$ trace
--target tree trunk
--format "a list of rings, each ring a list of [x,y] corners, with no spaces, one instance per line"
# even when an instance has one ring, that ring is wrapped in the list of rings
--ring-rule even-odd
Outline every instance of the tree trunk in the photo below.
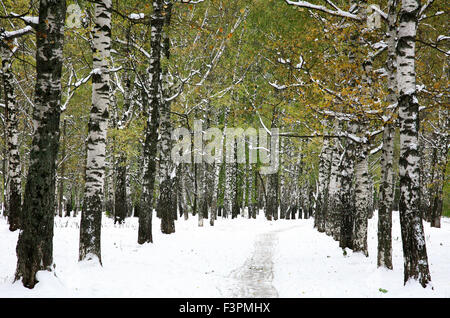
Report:
[[[232,218],[236,218],[239,215],[240,211],[240,207],[239,203],[240,199],[239,194],[240,194],[239,187],[240,176],[239,165],[237,161],[237,141],[235,144],[235,149],[234,153],[235,157],[235,163],[231,164],[233,165],[232,169],[233,177],[233,190],[232,211]]]
[[[215,162],[213,167],[214,171],[214,183],[212,191],[211,213],[210,218],[210,226],[214,226],[215,219],[217,218],[218,204],[219,184],[220,165],[222,165],[218,162]]]
[[[266,200],[265,213],[266,211],[266,218],[269,220],[278,220],[279,192],[279,168],[277,171],[267,176],[267,186],[265,190]],[[279,123],[278,115],[276,109],[273,109],[272,115],[272,119],[271,128],[277,128]],[[276,150],[271,148],[273,136],[267,139],[268,144],[263,146],[270,150],[270,159],[274,158],[271,152]],[[275,156],[280,154],[278,152]]]
[[[384,124],[382,153],[381,158],[381,176],[379,192],[378,219],[378,248],[377,263],[378,267],[384,267],[388,269],[392,269],[392,215],[394,196],[394,174],[393,170],[394,152],[394,135],[393,114],[391,109],[397,102],[396,58],[396,52],[397,14],[397,0],[389,0],[388,7],[388,28],[387,32],[388,54],[386,65],[386,69],[388,73],[388,95],[386,101],[388,105],[385,111],[385,115],[388,119]]]
[[[66,145],[66,123],[68,122],[64,118],[63,125],[62,145],[61,160],[62,160],[61,165],[61,170],[60,177],[58,195],[59,193],[58,208],[58,213],[61,218],[63,216],[64,200],[64,187],[65,171],[65,167]]]
[[[327,203],[328,186],[330,181],[331,159],[332,153],[330,147],[330,138],[326,138],[323,140],[323,144],[319,159],[318,190],[316,206],[315,212],[314,225],[320,233],[325,231],[325,219],[326,211],[325,211]]]
[[[339,198],[337,208],[335,210],[340,221],[340,225],[336,226],[332,236],[335,240],[339,240],[341,248],[353,248],[353,232],[355,209],[352,193],[352,185],[354,169],[355,143],[349,139],[347,139],[346,147],[340,167],[340,181]],[[356,125],[355,123],[350,123],[350,131],[354,133]]]
[[[383,138],[383,144],[381,162],[381,180],[379,192],[378,219],[378,254],[377,261],[378,267],[385,267],[392,270],[392,215],[394,196],[394,175],[393,170],[394,144],[393,140],[394,126],[388,123],[384,125]]]
[[[176,212],[176,204],[174,205],[172,193],[174,185],[176,168],[171,161],[171,134],[170,111],[170,105],[165,105],[161,112],[160,132],[161,136],[160,173],[160,197],[158,202],[157,209],[161,216],[161,231],[165,234],[170,234],[175,232],[174,214],[174,208]]]
[[[232,209],[234,198],[235,191],[233,191],[235,183],[234,176],[235,178],[234,169],[234,164],[229,162],[228,158],[224,155],[226,159],[224,164],[225,170],[225,181],[223,211],[222,210],[223,217],[227,217],[232,214]],[[230,111],[228,105],[225,109],[224,122],[224,130],[226,133],[229,117],[229,113]],[[228,141],[223,145],[229,146]],[[226,153],[224,150],[224,154]],[[228,138],[228,136],[225,137]]]
[[[353,242],[353,251],[363,253],[366,257],[368,256],[367,241],[368,215],[370,207],[368,198],[371,196],[369,184],[368,157],[368,145],[364,140],[362,144],[358,145],[358,154],[356,158],[355,169],[355,212],[354,219]]]
[[[404,284],[410,279],[418,280],[423,287],[427,286],[431,280],[428,264],[425,239],[420,210],[419,157],[418,149],[419,115],[419,105],[416,97],[415,74],[415,41],[420,5],[420,0],[403,0],[399,18],[399,24],[397,48],[398,81],[399,93],[400,152],[399,168],[400,184],[400,200],[399,205],[404,261]]]
[[[178,185],[177,188],[178,197],[177,200],[180,217],[183,216],[186,221],[188,218],[188,209],[186,193],[186,180],[185,182],[186,174],[186,164],[182,163],[180,163],[178,167],[177,180]]]
[[[51,1],[41,0],[39,7],[39,21],[36,34],[36,67],[35,106],[33,112],[33,119],[35,126],[30,155],[30,163],[25,190],[21,229],[16,250],[18,259],[15,280],[21,279],[24,286],[28,288],[33,288],[37,282],[36,272],[40,270],[50,270],[53,262],[53,232],[55,192],[56,164],[59,140],[59,130],[61,90],[62,55],[64,36],[64,26],[66,7],[65,1]]]
[[[203,222],[205,209],[207,208],[206,203],[206,189],[205,185],[206,181],[206,176],[205,165],[204,163],[198,164],[200,163],[194,163],[197,165],[197,169],[199,178],[199,184],[200,182],[199,189],[197,189],[197,190],[199,194],[198,197],[199,201],[198,220],[198,225],[199,227],[203,227]]]
[[[2,72],[4,91],[5,110],[4,115],[5,135],[6,149],[4,179],[6,179],[5,214],[8,216],[9,230],[14,231],[20,228],[22,196],[21,185],[21,172],[20,155],[18,147],[19,136],[18,125],[18,110],[14,88],[12,68],[12,60],[13,54],[17,47],[15,44],[12,49],[5,43],[0,43],[0,50],[2,61]]]
[[[269,221],[273,219],[276,220],[278,216],[278,171],[277,173],[269,174],[267,177],[268,179],[266,191],[266,196],[267,200],[266,205],[266,217]]]
[[[289,166],[287,158],[290,158],[290,154],[288,152],[288,147],[287,143],[290,142],[285,138],[281,138],[281,158],[280,162],[281,166],[280,179],[280,219],[285,219],[288,212],[289,207],[290,203],[290,189],[288,185],[289,181],[288,182],[289,173],[285,170],[288,170],[288,166]]]
[[[176,167],[171,158],[171,146],[172,142],[171,138],[172,128],[170,118],[171,102],[163,100],[170,89],[167,79],[167,72],[161,72],[162,76],[162,84],[161,82],[162,91],[160,109],[160,143],[161,147],[160,160],[160,195],[157,207],[157,211],[161,216],[161,231],[165,234],[170,234],[175,232],[174,214],[176,214],[176,202],[173,202],[174,194],[173,196],[175,177]],[[172,4],[171,2],[163,7],[163,1],[157,0],[154,3],[154,12],[155,28],[157,33],[162,31],[164,24],[168,27],[170,24]],[[164,55],[168,60],[170,55],[168,37],[164,42]]]
[[[138,244],[151,243],[153,242],[152,235],[152,221],[153,209],[154,189],[156,174],[156,160],[158,137],[158,130],[159,113],[157,105],[152,105],[148,116],[147,117],[147,122],[145,132],[145,140],[143,148],[143,191],[140,198],[139,209]]]
[[[339,200],[338,193],[339,195],[340,174],[339,172],[340,168],[339,166],[341,155],[338,144],[339,140],[332,140],[331,151],[332,155],[331,157],[330,180],[329,180],[327,200],[324,204],[326,204],[323,208],[322,216],[325,221],[325,233],[330,236],[339,231],[339,224],[337,220],[336,210]],[[339,124],[335,119],[334,130],[337,133]]]
[[[101,222],[103,209],[104,191],[104,182],[106,147],[106,138],[109,114],[108,110],[110,102],[110,76],[109,72],[110,64],[111,36],[111,0],[103,0],[95,3],[95,14],[93,36],[93,65],[94,73],[92,77],[92,105],[88,127],[87,150],[84,197],[80,227],[80,237],[79,260],[95,260],[96,257],[101,265]]]
[[[118,159],[116,163],[116,174],[117,172],[114,200],[115,200],[114,217],[114,224],[117,222],[122,225],[128,213],[127,199],[126,188],[126,178],[127,174],[126,159],[125,155],[121,154]]]
[[[443,206],[443,188],[445,183],[447,162],[448,158],[448,137],[443,133],[435,139],[438,140],[436,147],[437,154],[437,158],[438,156],[436,171],[437,169],[436,177],[432,180],[433,184],[433,195],[431,205],[432,207],[430,215],[430,223],[431,227],[441,228],[441,218]],[[448,121],[448,117],[444,117],[445,122],[442,126],[445,133]]]
[[[146,133],[146,137],[144,145],[144,184],[142,196],[141,196],[138,238],[138,243],[143,244],[147,242],[152,242],[152,232],[151,232],[153,208],[153,196],[156,173],[156,155],[158,147],[158,130],[160,118],[160,111],[162,99],[161,80],[162,73],[161,68],[161,58],[162,32],[164,24],[163,7],[163,0],[155,0],[153,8],[153,13],[150,18],[151,32],[150,44],[151,48],[150,65],[148,71],[150,80],[149,87],[149,97],[150,115],[147,120]]]
[[[74,200],[73,191],[74,190],[70,189],[70,196],[66,204],[65,215],[66,217],[70,217],[73,210],[73,202]]]

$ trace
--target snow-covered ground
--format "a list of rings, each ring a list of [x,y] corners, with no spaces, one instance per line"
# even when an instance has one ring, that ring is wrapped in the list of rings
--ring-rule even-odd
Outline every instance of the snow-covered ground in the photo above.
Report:
[[[345,257],[337,242],[312,228],[313,220],[280,220],[269,222],[260,214],[257,220],[237,219],[217,219],[215,227],[210,227],[207,219],[203,228],[197,227],[197,219],[192,217],[187,221],[181,219],[176,222],[176,234],[164,235],[159,231],[160,221],[155,217],[153,226],[154,244],[137,245],[137,218],[128,218],[124,225],[114,225],[112,220],[104,217],[102,231],[102,249],[103,267],[90,263],[78,263],[79,218],[55,218],[54,254],[55,272],[38,272],[39,281],[33,290],[25,289],[20,282],[13,283],[16,260],[15,250],[18,232],[10,233],[5,219],[0,218],[0,297],[228,297],[246,281],[236,276],[236,270],[249,263],[255,251],[254,242],[265,236],[274,241],[272,264],[273,279],[271,283],[280,297],[450,297],[450,220],[443,218],[441,229],[434,229],[425,224],[429,260],[434,290],[424,289],[416,284],[403,286],[403,270],[400,231],[398,217],[394,212],[393,241],[394,271],[376,269],[376,216],[369,221],[369,258],[350,253]],[[388,291],[383,293],[380,288]]]
[[[400,226],[398,212],[393,212],[393,270],[377,269],[377,213],[369,220],[368,239],[369,258],[347,249],[347,256],[343,255],[338,243],[325,234],[312,230],[313,219],[300,221],[300,228],[291,231],[281,232],[279,236],[279,243],[274,259],[276,265],[273,284],[279,293],[279,297],[445,297],[450,298],[450,218],[442,218],[441,229],[431,228],[428,223],[424,222],[425,235],[432,282],[432,288],[423,289],[418,283],[403,285],[403,259]]]

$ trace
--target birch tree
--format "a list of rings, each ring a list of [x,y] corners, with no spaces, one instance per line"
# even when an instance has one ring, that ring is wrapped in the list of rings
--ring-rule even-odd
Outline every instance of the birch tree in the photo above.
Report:
[[[328,188],[330,181],[331,163],[332,155],[329,138],[324,138],[321,152],[319,156],[318,179],[318,189],[316,211],[314,221],[314,225],[318,230],[320,232],[324,232],[326,219],[325,220],[328,197]]]
[[[165,69],[163,73],[161,70],[161,101],[159,106],[160,116],[160,122],[159,126],[161,138],[160,141],[161,149],[159,165],[160,185],[160,194],[157,209],[161,216],[161,231],[165,234],[175,233],[174,212],[176,215],[176,205],[173,201],[175,175],[176,169],[171,159],[171,133],[172,128],[170,118],[170,113],[171,101],[165,99],[170,91],[169,75]],[[152,32],[158,32],[162,33],[164,26],[169,27],[171,20],[171,13],[173,2],[166,3],[164,7],[162,1],[154,1],[154,19],[159,21]],[[163,50],[164,56],[169,60],[170,54],[169,39],[164,41]],[[151,75],[157,77],[157,73]],[[156,36],[161,37],[161,34]]]
[[[55,207],[55,188],[56,162],[59,140],[59,124],[61,108],[61,80],[66,4],[64,0],[59,1],[39,0],[39,16],[36,31],[36,79],[34,109],[33,113],[34,131],[30,156],[30,166],[28,172],[22,209],[22,223],[16,250],[18,259],[15,280],[22,280],[23,285],[28,288],[33,288],[37,282],[36,273],[40,270],[51,270],[53,263],[53,226]]]
[[[19,132],[18,129],[18,106],[16,101],[14,77],[12,70],[12,62],[14,53],[18,49],[17,40],[12,36],[21,30],[13,32],[4,32],[0,33],[0,53],[2,60],[2,74],[4,93],[4,118],[6,129],[5,128],[6,156],[6,191],[5,214],[8,216],[9,230],[14,231],[20,228],[20,217],[22,200],[21,179],[21,172],[20,155],[18,147]]]
[[[388,93],[386,99],[387,105],[384,116],[383,142],[381,162],[381,177],[379,193],[378,226],[378,248],[377,261],[378,267],[385,267],[392,270],[392,214],[394,194],[394,175],[393,171],[394,151],[394,114],[393,110],[397,103],[396,55],[397,14],[397,0],[389,0],[388,4],[387,33],[388,56],[386,61],[387,81],[387,87]]]
[[[162,106],[162,97],[161,76],[162,78],[161,61],[162,34],[164,25],[163,6],[163,0],[158,0],[153,2],[153,13],[150,17],[150,26],[151,30],[150,39],[151,53],[150,51],[148,74],[149,79],[148,88],[148,94],[149,110],[145,132],[144,155],[144,165],[143,190],[140,205],[138,243],[141,244],[148,242],[152,243],[152,232],[151,230],[152,222],[154,191],[154,187],[156,175],[156,160],[158,141],[158,131],[160,119],[160,110]]]
[[[20,228],[21,209],[22,201],[21,172],[21,161],[19,147],[19,130],[18,123],[19,107],[16,99],[15,86],[16,86],[12,66],[15,54],[19,48],[18,44],[18,39],[29,33],[33,30],[33,26],[29,25],[17,30],[9,31],[0,28],[0,41],[1,73],[3,82],[4,104],[4,120],[5,130],[6,156],[4,180],[6,178],[5,213],[8,217],[8,221],[10,230],[14,231]],[[12,27],[15,24],[11,23]]]
[[[419,157],[418,147],[419,143],[418,137],[419,129],[419,105],[416,94],[415,51],[415,40],[420,8],[420,0],[402,0],[399,16],[399,22],[397,48],[397,68],[399,117],[400,133],[400,157],[399,161],[400,195],[399,211],[400,215],[402,240],[404,260],[404,283],[412,279],[417,280],[423,287],[427,287],[431,280],[428,264],[425,237],[420,210]]]
[[[106,137],[109,113],[110,95],[110,61],[111,39],[111,0],[100,0],[95,2],[94,15],[93,42],[92,40],[93,62],[92,89],[92,106],[89,119],[88,130],[85,180],[84,199],[80,227],[80,235],[79,260],[93,260],[97,259],[101,265],[101,223],[103,208],[104,175],[105,169],[106,145]]]

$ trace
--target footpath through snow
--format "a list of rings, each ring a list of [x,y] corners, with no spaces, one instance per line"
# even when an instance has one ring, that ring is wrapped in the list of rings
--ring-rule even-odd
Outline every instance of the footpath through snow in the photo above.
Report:
[[[273,286],[274,268],[273,256],[278,242],[278,233],[298,228],[298,224],[287,228],[285,227],[258,235],[254,243],[254,250],[242,266],[232,271],[232,276],[235,280],[234,284],[230,289],[227,294],[232,297],[239,298],[251,297],[260,298],[274,298],[279,297],[277,289]]]
[[[424,289],[417,284],[403,285],[403,265],[398,214],[394,212],[393,239],[393,271],[376,269],[376,216],[369,221],[369,258],[347,251],[346,257],[333,239],[313,229],[313,220],[280,220],[267,222],[261,213],[255,221],[239,217],[233,220],[219,218],[213,228],[205,221],[204,228],[198,228],[196,217],[191,217],[187,222],[182,219],[176,221],[176,234],[164,235],[159,231],[160,220],[155,217],[153,226],[154,244],[137,245],[137,218],[128,218],[124,225],[114,225],[112,219],[104,218],[102,228],[102,247],[103,267],[90,263],[78,263],[79,218],[55,218],[54,252],[55,272],[38,272],[39,282],[32,291],[24,288],[20,282],[12,283],[16,264],[15,250],[18,232],[10,233],[4,218],[0,219],[0,297],[450,297],[450,220],[444,217],[441,229],[434,229],[425,224],[425,231],[433,288]]]

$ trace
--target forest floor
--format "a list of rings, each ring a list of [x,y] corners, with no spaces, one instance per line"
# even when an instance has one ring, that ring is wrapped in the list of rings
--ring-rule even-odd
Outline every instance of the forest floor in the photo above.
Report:
[[[450,297],[450,218],[443,218],[441,230],[424,225],[433,287],[425,289],[414,283],[403,286],[403,263],[398,213],[394,213],[393,236],[393,272],[376,268],[377,231],[377,214],[369,222],[368,242],[369,258],[347,250],[346,256],[333,239],[313,229],[313,219],[266,221],[261,213],[255,221],[240,217],[233,220],[219,218],[213,228],[206,219],[204,228],[197,227],[197,217],[192,217],[187,221],[180,219],[176,222],[176,234],[164,235],[159,231],[160,220],[155,218],[153,226],[154,244],[137,245],[137,218],[128,218],[123,225],[114,225],[112,219],[104,217],[102,228],[102,256],[103,266],[89,262],[78,262],[79,218],[55,218],[54,255],[55,268],[53,272],[38,272],[39,282],[33,290],[26,289],[18,282],[13,283],[16,260],[15,248],[19,232],[9,233],[5,218],[0,218],[0,297]]]

